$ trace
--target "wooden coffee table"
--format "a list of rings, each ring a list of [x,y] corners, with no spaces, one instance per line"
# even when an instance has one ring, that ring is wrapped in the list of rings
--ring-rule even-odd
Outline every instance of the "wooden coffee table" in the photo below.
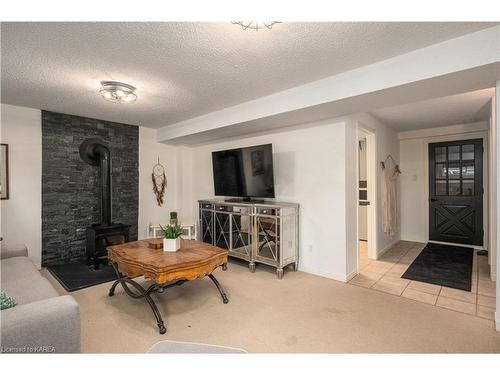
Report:
[[[162,293],[165,289],[182,284],[187,281],[207,276],[213,281],[220,293],[224,304],[229,302],[224,290],[212,273],[219,265],[225,270],[227,266],[228,251],[202,242],[191,240],[182,240],[181,249],[176,252],[165,252],[161,249],[153,249],[148,246],[150,240],[142,240],[108,247],[108,257],[117,275],[117,279],[109,291],[109,296],[113,296],[116,286],[120,284],[129,296],[136,299],[141,298],[146,299],[154,314],[158,325],[160,334],[164,334],[166,329],[160,313],[150,294],[154,292]],[[145,288],[132,279],[141,276],[153,282],[149,287]],[[130,290],[129,285],[133,286],[136,291]]]

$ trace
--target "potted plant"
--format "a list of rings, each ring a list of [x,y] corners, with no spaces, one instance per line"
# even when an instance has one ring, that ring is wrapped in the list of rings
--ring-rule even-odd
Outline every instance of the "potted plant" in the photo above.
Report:
[[[180,237],[183,233],[182,227],[178,225],[168,225],[164,227],[160,225],[162,231],[163,239],[163,251],[168,252],[174,252],[180,249],[181,245],[181,239]]]
[[[170,213],[170,225],[176,225],[178,224],[177,213],[178,212],[172,211]]]

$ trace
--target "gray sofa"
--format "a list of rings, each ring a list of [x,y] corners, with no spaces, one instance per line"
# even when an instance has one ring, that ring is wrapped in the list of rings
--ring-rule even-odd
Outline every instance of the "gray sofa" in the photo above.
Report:
[[[74,298],[68,295],[60,296],[47,279],[42,276],[28,256],[26,247],[22,245],[9,246],[2,244],[0,251],[1,275],[1,289],[16,300],[18,306],[0,311],[1,351],[5,353],[13,352],[46,353],[56,352],[61,353],[73,353],[80,352],[80,318],[79,307]]]

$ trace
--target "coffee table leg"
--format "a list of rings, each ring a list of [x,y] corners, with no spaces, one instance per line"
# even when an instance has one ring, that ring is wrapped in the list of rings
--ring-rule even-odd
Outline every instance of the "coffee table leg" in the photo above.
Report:
[[[116,280],[113,284],[108,293],[108,294],[110,297],[113,296],[117,285],[120,283],[120,282],[121,277],[120,279]]]
[[[131,297],[136,299],[139,298],[145,298],[147,302],[152,310],[156,320],[159,329],[159,333],[162,334],[166,333],[166,329],[160,313],[156,305],[146,290],[138,283],[131,279],[120,274],[115,264],[112,263],[114,269],[118,277],[118,278],[113,284],[109,291],[108,295],[113,297],[116,286],[120,283],[127,294]],[[133,286],[139,293],[139,294],[132,292],[127,285],[127,283]]]
[[[155,316],[159,330],[160,335],[161,334],[165,334],[166,333],[166,329],[160,313],[156,305],[152,299],[149,295],[145,294],[145,298],[146,300],[150,306]]]
[[[216,286],[220,293],[224,304],[227,304],[229,301],[222,287],[219,283],[217,279],[211,274],[208,274],[209,277],[213,282]]]

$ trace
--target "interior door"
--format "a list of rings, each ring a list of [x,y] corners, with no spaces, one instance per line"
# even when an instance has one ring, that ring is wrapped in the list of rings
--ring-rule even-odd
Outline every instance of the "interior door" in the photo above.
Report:
[[[483,245],[483,142],[481,138],[471,140],[429,144],[429,236],[430,240],[462,244]]]

